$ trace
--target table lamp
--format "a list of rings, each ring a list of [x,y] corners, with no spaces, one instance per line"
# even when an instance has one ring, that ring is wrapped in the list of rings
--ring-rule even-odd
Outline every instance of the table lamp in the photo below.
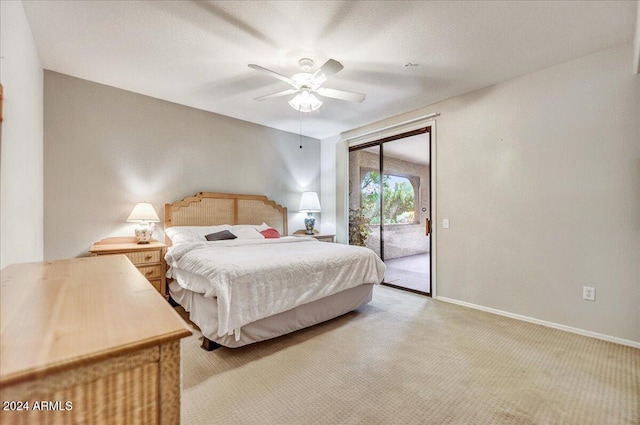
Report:
[[[303,192],[299,208],[299,212],[306,212],[307,216],[304,221],[306,230],[306,234],[312,235],[315,233],[313,231],[315,223],[315,219],[312,213],[315,212],[321,212],[320,202],[318,196],[316,192]]]
[[[135,233],[138,243],[139,244],[148,244],[150,241],[155,228],[155,222],[159,222],[160,220],[153,206],[149,203],[144,202],[136,204],[136,205],[127,220],[127,222],[135,222],[140,224],[135,228]]]

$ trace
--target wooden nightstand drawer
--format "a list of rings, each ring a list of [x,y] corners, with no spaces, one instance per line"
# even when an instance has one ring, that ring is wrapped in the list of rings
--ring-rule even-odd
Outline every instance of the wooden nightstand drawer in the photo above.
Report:
[[[150,279],[149,281],[158,292],[162,293],[163,285],[163,283],[162,279]]]
[[[159,263],[161,262],[161,250],[155,250],[151,251],[128,252],[124,254],[130,259],[133,264],[137,266],[146,264]]]
[[[335,236],[333,235],[315,235],[313,237],[322,242],[328,242],[332,243],[334,242]]]
[[[162,277],[163,269],[162,265],[157,265],[155,266],[150,266],[138,267],[138,268],[143,275],[148,279],[153,279]]]

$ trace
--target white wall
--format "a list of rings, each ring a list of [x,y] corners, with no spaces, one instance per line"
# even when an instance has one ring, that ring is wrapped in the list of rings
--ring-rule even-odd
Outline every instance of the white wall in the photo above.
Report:
[[[640,342],[640,174],[640,76],[631,72],[632,45],[625,44],[533,73],[344,134],[344,137],[438,111],[436,140],[437,166],[437,225],[443,217],[450,219],[451,229],[437,228],[437,290],[439,296],[625,340]],[[582,285],[596,287],[596,302],[583,301]],[[344,197],[340,164],[336,170],[336,200]]]
[[[340,138],[337,136],[330,139],[321,140],[321,188],[320,199],[322,210],[322,227],[318,227],[320,232],[326,234],[336,234],[336,198],[335,194],[336,176],[336,143]]]
[[[43,71],[33,39],[30,27],[25,15],[22,2],[16,1],[1,1],[0,6],[0,51],[2,55],[0,70],[0,78],[4,91],[3,114],[4,119],[1,125],[0,142],[0,268],[13,263],[40,261],[43,256]]]
[[[134,224],[125,222],[135,203],[147,200],[154,205],[162,220],[164,204],[203,191],[254,194],[264,194],[289,209],[289,232],[304,228],[304,213],[297,212],[302,191],[320,191],[320,143],[317,139],[303,138],[300,150],[298,135],[183,106],[53,72],[47,71],[45,75],[45,135],[44,139],[45,159],[45,259],[54,259],[85,255],[95,241],[111,236],[133,235]],[[164,240],[161,222],[154,237]]]

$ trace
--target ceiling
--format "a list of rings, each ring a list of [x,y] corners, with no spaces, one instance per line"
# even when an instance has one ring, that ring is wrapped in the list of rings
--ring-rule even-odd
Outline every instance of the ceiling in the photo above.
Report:
[[[634,39],[637,1],[440,1],[215,1],[23,1],[44,68],[99,83],[268,126],[321,139],[383,119]],[[297,61],[305,56],[316,61],[315,69],[331,57],[345,66],[322,86],[367,94],[365,102],[355,103],[325,98],[320,110],[304,115],[290,108],[285,97],[257,102],[253,98],[290,88],[287,84],[246,66],[254,63],[290,77],[301,70]]]

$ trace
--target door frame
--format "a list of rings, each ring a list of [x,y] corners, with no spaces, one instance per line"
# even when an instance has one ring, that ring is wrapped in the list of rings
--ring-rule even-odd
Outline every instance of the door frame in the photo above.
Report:
[[[342,185],[338,185],[336,189],[336,195],[338,199],[342,198],[342,202],[336,204],[343,206],[342,216],[346,222],[346,230],[348,233],[349,199],[349,194],[347,189],[349,185],[349,148],[362,145],[422,128],[430,126],[430,206],[431,228],[430,248],[431,288],[430,296],[435,300],[437,296],[437,225],[438,221],[437,212],[437,167],[436,148],[437,144],[436,121],[433,117],[423,119],[413,122],[408,126],[403,126],[374,134],[361,138],[356,138],[352,140],[346,139],[341,140],[337,145],[338,160],[343,163],[342,176]]]

